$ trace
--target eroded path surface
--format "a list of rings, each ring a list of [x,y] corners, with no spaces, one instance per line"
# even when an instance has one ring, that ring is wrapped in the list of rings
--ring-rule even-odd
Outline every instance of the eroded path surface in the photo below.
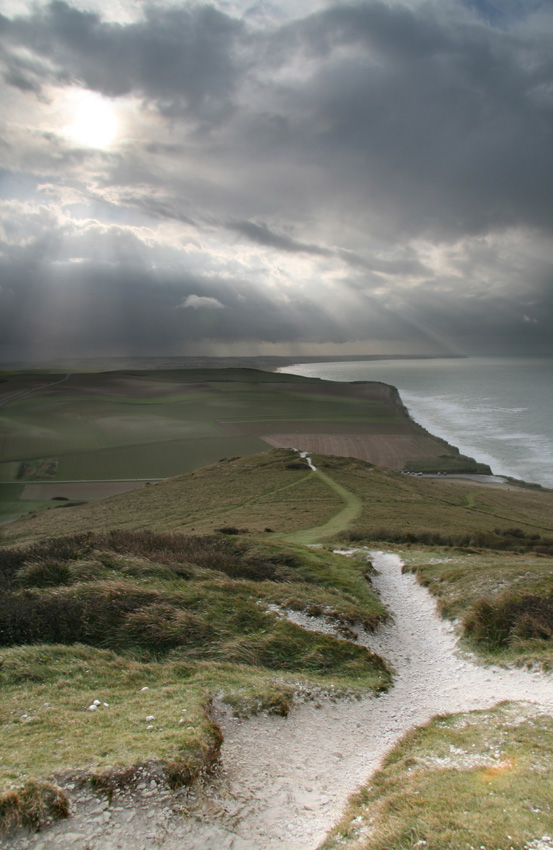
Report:
[[[453,629],[436,616],[434,601],[410,574],[402,575],[400,558],[395,554],[371,553],[371,560],[379,572],[373,583],[392,613],[394,620],[373,635],[363,635],[362,641],[389,660],[397,670],[396,685],[387,695],[351,702],[313,701],[300,706],[287,718],[262,717],[237,721],[220,708],[218,719],[225,734],[220,775],[202,791],[174,795],[146,785],[138,798],[115,796],[111,806],[82,797],[73,817],[35,837],[21,836],[3,847],[48,850],[116,850],[147,850],[163,847],[167,850],[314,850],[340,814],[349,795],[375,770],[386,751],[411,727],[427,721],[433,714],[485,708],[505,699],[535,702],[540,709],[553,713],[553,677],[535,673],[480,666],[457,654]],[[304,627],[330,629],[327,623],[299,616]],[[182,819],[182,808],[191,816]]]

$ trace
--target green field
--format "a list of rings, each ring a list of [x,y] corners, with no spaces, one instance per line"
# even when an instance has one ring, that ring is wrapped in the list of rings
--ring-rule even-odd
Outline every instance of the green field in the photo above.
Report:
[[[419,435],[421,430],[409,420],[394,390],[381,384],[337,384],[297,376],[266,373],[251,369],[206,369],[159,372],[78,373],[67,375],[4,374],[0,394],[0,482],[14,485],[10,494],[0,500],[0,517],[5,521],[18,514],[41,506],[24,499],[15,511],[13,506],[21,492],[15,485],[37,482],[167,478],[211,464],[223,457],[246,455],[266,449],[265,435],[314,433],[364,433],[369,434],[395,432]],[[443,451],[442,442],[435,445]]]

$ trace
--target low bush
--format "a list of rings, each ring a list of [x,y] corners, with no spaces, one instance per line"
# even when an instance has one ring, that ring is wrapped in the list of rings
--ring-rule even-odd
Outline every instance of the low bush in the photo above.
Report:
[[[63,644],[82,643],[98,646],[114,646],[120,642],[117,636],[119,628],[127,615],[138,609],[158,601],[160,595],[154,591],[134,587],[124,582],[102,582],[76,593],[69,589],[49,591],[27,590],[14,593],[5,593],[0,599],[0,646],[37,643],[59,643]]]
[[[187,611],[166,603],[154,603],[133,612],[127,615],[123,624],[126,634],[134,643],[157,650],[168,650],[177,646],[202,644],[212,637],[213,631],[209,624],[201,618]]]
[[[82,581],[96,580],[109,570],[132,576],[153,575],[168,578],[192,578],[196,569],[221,572],[232,578],[241,578],[256,581],[290,581],[296,579],[293,569],[302,563],[294,554],[271,555],[261,549],[236,542],[224,535],[245,534],[245,530],[226,527],[220,529],[221,534],[200,536],[142,531],[115,530],[105,534],[85,534],[46,540],[23,549],[0,549],[0,587],[7,589],[63,586]]]
[[[478,643],[486,644],[490,649],[502,649],[522,640],[553,640],[553,596],[545,597],[531,595],[520,598],[513,598],[506,594],[494,600],[483,599],[474,603],[463,622],[463,630],[465,635]]]
[[[540,534],[526,534],[519,528],[499,529],[492,531],[474,531],[470,533],[458,534],[448,534],[432,531],[404,531],[395,529],[379,528],[358,528],[341,533],[340,539],[348,543],[353,543],[371,541],[383,541],[400,544],[418,544],[449,547],[490,549],[500,551],[531,552],[553,555],[553,539],[540,538]]]
[[[14,578],[14,584],[24,587],[45,587],[63,585],[70,583],[71,579],[71,570],[68,562],[64,562],[44,560],[26,561],[15,573]]]

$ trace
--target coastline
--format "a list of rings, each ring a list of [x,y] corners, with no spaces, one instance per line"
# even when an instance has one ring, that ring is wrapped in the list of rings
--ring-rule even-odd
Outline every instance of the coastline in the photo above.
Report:
[[[548,490],[553,489],[553,431],[551,427],[553,408],[548,389],[553,360],[545,358],[435,358],[424,363],[420,362],[342,363],[309,363],[305,361],[278,368],[279,372],[297,374],[333,381],[356,382],[382,382],[394,387],[410,420],[426,432],[458,449],[461,453],[487,465],[496,477],[504,481],[504,485]],[[542,384],[533,387],[534,363]]]

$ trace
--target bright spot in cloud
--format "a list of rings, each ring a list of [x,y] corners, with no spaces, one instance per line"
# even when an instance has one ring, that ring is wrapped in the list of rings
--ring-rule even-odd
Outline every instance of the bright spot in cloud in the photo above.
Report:
[[[214,309],[224,309],[224,305],[216,298],[205,296],[199,296],[191,293],[179,306],[185,308],[192,308],[197,309],[201,308]]]
[[[64,133],[70,140],[84,146],[99,148],[107,148],[114,142],[118,131],[118,120],[114,109],[107,100],[92,92],[79,92],[74,97],[74,103],[72,107],[73,118],[72,122],[64,127]]]

